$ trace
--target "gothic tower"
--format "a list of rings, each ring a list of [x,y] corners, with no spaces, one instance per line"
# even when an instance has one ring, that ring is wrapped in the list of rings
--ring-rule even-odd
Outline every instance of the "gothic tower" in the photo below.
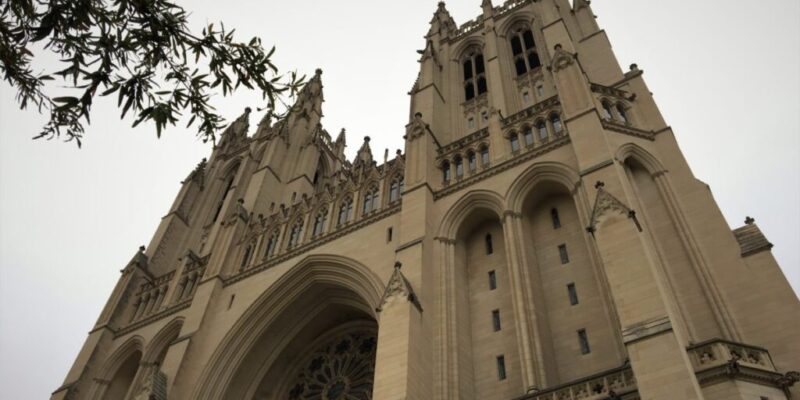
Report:
[[[694,177],[635,64],[623,72],[587,0],[510,0],[497,6],[484,0],[477,18],[458,26],[441,2],[434,13],[419,58],[420,72],[412,87],[404,151],[375,160],[366,136],[353,161],[345,159],[345,131],[333,139],[321,124],[323,96],[322,72],[318,69],[286,116],[275,121],[268,112],[251,132],[249,108],[223,132],[209,159],[190,172],[148,247],[141,247],[127,266],[64,382],[51,399],[413,399],[417,400],[604,399],[789,399],[799,395],[800,363],[800,304],[772,255],[770,243],[751,218],[740,228],[730,230],[706,185]]]

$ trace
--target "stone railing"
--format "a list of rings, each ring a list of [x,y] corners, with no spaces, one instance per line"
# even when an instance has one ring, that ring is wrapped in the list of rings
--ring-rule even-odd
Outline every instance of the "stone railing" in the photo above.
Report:
[[[472,20],[466,22],[460,25],[457,30],[453,33],[452,38],[455,39],[459,38],[472,32],[481,27],[483,22],[483,16],[479,16]]]
[[[507,0],[504,4],[494,7],[494,13],[495,17],[499,17],[507,13],[528,2],[528,0]]]
[[[737,361],[739,365],[759,369],[771,371],[776,371],[775,367],[767,350],[757,347],[727,341],[720,339],[713,339],[713,340],[694,345],[688,349],[690,358],[695,371],[699,371],[727,364],[733,360]]]
[[[159,311],[164,301],[171,281],[175,273],[172,271],[143,284],[140,286],[140,290],[137,294],[134,303],[135,310],[131,319],[131,322],[141,319]]]
[[[557,386],[552,388],[527,394],[516,399],[517,400],[639,400],[636,381],[630,365],[599,373],[577,381]]]
[[[488,128],[485,127],[473,133],[448,144],[437,149],[439,159],[450,158],[455,153],[462,153],[466,154],[466,150],[470,149],[477,152],[478,150],[476,144],[480,143],[486,139],[489,135]]]
[[[504,128],[509,127],[524,120],[530,119],[538,115],[545,117],[551,110],[555,110],[560,104],[559,100],[557,96],[552,96],[550,97],[507,117],[503,119],[502,124]]]
[[[790,371],[783,373],[777,370],[767,350],[759,347],[717,339],[708,341],[691,346],[687,350],[699,383],[704,386],[731,379],[748,381],[778,388],[788,393],[789,389],[800,380],[800,372]]]

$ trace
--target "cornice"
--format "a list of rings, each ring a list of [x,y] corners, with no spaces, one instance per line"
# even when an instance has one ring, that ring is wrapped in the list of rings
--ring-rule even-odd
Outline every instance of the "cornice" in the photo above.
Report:
[[[604,129],[616,132],[635,137],[641,138],[652,141],[655,141],[656,132],[651,130],[652,131],[647,131],[632,127],[627,125],[623,125],[613,122],[601,118],[601,123]]]

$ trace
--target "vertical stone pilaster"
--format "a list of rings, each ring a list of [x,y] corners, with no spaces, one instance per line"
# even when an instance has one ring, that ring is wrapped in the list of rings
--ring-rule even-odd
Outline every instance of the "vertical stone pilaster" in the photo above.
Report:
[[[373,397],[377,400],[394,400],[429,399],[430,395],[421,373],[425,368],[424,360],[420,359],[420,348],[424,346],[419,342],[424,339],[422,325],[422,307],[410,283],[401,271],[401,264],[398,262],[388,283],[380,305],[377,310],[380,314]]]
[[[654,258],[633,211],[605,190],[599,182],[597,196],[590,221],[590,228],[600,253],[622,328],[622,335],[637,381],[640,394],[646,399],[704,399],[685,349],[686,341],[681,330],[674,326],[680,319],[670,301],[656,268]]]
[[[535,360],[530,340],[538,341],[538,334],[532,333],[531,324],[528,317],[532,314],[528,311],[529,297],[525,292],[525,288],[521,262],[519,253],[522,242],[515,225],[520,221],[521,215],[512,211],[505,211],[503,225],[510,277],[512,290],[512,301],[515,315],[517,336],[520,352],[520,361],[522,373],[523,390],[532,387],[540,388],[545,386],[537,374],[539,361]]]

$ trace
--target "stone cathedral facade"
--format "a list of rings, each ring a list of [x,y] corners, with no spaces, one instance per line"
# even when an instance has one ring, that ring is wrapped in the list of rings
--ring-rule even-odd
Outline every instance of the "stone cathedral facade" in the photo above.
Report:
[[[404,151],[374,156],[367,136],[352,161],[345,158],[345,131],[332,136],[322,125],[323,83],[320,70],[307,83],[287,116],[274,121],[269,114],[256,119],[248,109],[223,132],[211,155],[189,174],[149,245],[134,254],[54,399],[442,400],[783,399],[800,396],[800,304],[770,252],[772,246],[751,219],[733,231],[726,223],[707,185],[694,177],[636,65],[623,72],[587,0],[511,0],[496,6],[485,0],[478,18],[458,26],[441,2],[434,14],[419,57],[420,72],[409,93],[411,98]]]

